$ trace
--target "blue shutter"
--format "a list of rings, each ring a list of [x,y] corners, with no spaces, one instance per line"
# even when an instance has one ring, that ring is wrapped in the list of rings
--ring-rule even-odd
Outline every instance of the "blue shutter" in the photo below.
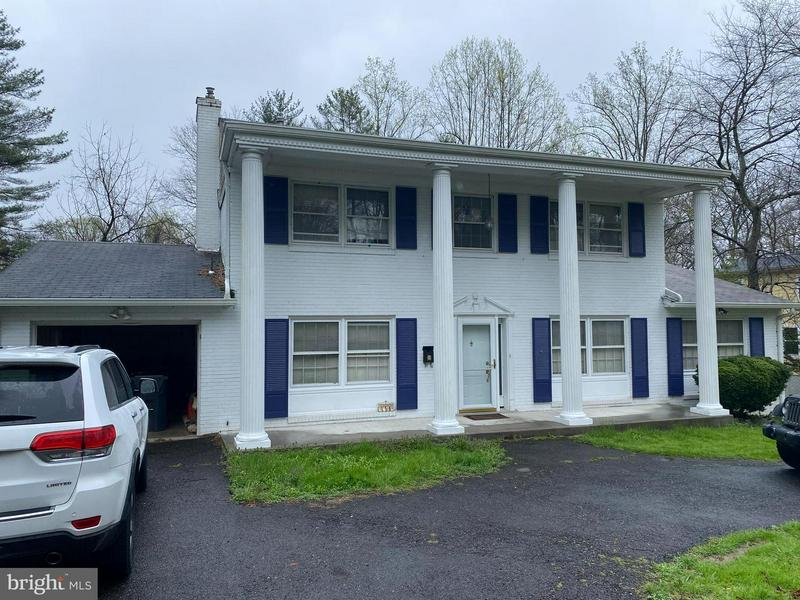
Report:
[[[550,318],[532,318],[533,371],[533,399],[535,403],[552,401],[551,343]]]
[[[396,208],[395,212],[396,224],[396,247],[399,249],[417,249],[417,203],[416,188],[410,187],[397,187],[395,193],[395,198]]]
[[[764,320],[760,317],[751,317],[749,320],[750,356],[765,356],[764,331]]]
[[[649,376],[648,345],[647,318],[630,318],[632,380],[632,398],[645,398],[649,396]]]
[[[642,257],[646,256],[645,228],[645,206],[641,203],[628,203],[628,228],[629,256],[634,257]]]
[[[549,198],[541,196],[530,196],[530,233],[531,253],[540,254],[549,254]]]
[[[288,373],[289,351],[288,347],[289,327],[289,319],[266,319],[265,324],[265,418],[284,418],[288,416]]]
[[[288,178],[264,176],[264,242],[271,244],[288,244]]]
[[[515,253],[518,251],[517,212],[517,199],[516,195],[508,194],[498,194],[498,248],[500,253]]]
[[[682,323],[682,318],[667,318],[666,323],[667,345],[667,370],[668,392],[668,396],[684,396],[683,350]]]
[[[398,410],[408,410],[417,409],[418,405],[417,360],[417,320],[413,318],[397,318],[396,323],[396,363],[397,375],[396,406]]]

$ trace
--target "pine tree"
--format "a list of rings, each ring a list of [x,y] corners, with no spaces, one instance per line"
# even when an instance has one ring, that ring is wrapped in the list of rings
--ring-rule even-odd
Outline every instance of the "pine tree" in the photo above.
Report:
[[[4,267],[26,247],[30,240],[23,227],[25,219],[39,206],[53,186],[50,182],[35,184],[23,177],[24,174],[63,160],[69,153],[56,151],[53,147],[65,143],[67,135],[64,131],[49,135],[45,134],[52,121],[54,109],[30,105],[40,94],[44,79],[41,70],[33,68],[19,68],[14,53],[24,46],[24,41],[17,37],[19,30],[9,24],[4,12],[0,9],[0,267]]]
[[[318,107],[319,117],[311,117],[315,127],[319,128],[352,133],[374,133],[374,129],[371,123],[371,115],[369,110],[363,102],[355,88],[346,89],[341,87],[330,92]]]
[[[250,121],[293,126],[303,126],[306,118],[302,117],[303,109],[299,100],[294,99],[293,94],[281,89],[276,89],[263,96],[259,96],[244,113],[245,118]]]

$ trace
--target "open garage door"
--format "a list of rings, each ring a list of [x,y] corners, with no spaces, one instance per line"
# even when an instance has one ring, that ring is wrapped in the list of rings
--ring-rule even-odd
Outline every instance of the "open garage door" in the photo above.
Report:
[[[94,344],[112,351],[119,357],[131,376],[166,376],[168,428],[173,432],[185,431],[183,420],[190,396],[197,391],[197,325],[39,325],[36,329],[37,345],[71,345]]]

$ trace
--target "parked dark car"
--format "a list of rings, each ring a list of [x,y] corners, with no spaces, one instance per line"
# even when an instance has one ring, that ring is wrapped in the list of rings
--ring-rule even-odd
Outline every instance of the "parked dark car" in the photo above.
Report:
[[[785,463],[793,468],[800,469],[800,397],[794,396],[789,396],[775,407],[772,413],[773,421],[763,426],[763,434],[767,437],[776,441],[778,453]]]

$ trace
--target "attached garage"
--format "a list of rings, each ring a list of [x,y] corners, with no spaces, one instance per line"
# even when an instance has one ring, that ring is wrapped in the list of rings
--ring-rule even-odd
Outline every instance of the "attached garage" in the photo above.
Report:
[[[197,433],[237,429],[239,412],[238,312],[235,299],[229,294],[218,253],[200,252],[189,246],[68,242],[40,242],[0,275],[0,346],[97,344],[116,353],[132,376],[157,377],[160,385],[165,384],[168,435],[186,432],[183,420],[191,395],[197,394]]]

